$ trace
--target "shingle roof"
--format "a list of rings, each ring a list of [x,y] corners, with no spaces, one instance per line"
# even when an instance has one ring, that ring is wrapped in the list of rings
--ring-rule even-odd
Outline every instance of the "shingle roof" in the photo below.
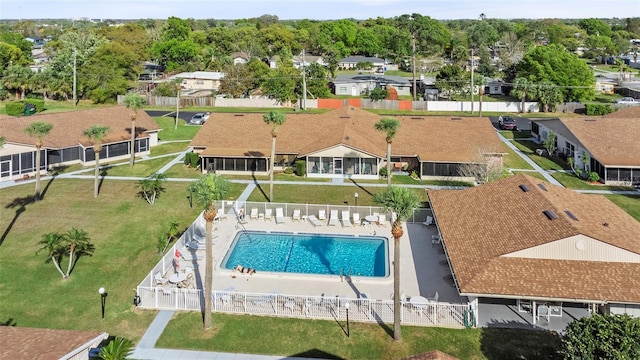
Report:
[[[405,78],[398,76],[363,74],[346,75],[342,74],[337,76],[333,82],[335,84],[342,83],[365,82],[377,82],[383,84],[401,84],[405,86],[409,86],[411,84],[409,80]]]
[[[20,327],[10,326],[0,326],[0,359],[26,359],[55,360],[68,358],[68,354],[93,340],[100,341],[107,338],[109,334],[102,332],[92,332],[48,329]]]
[[[596,261],[556,260],[548,258],[525,258],[505,255],[581,234],[616,248],[640,255],[640,223],[603,196],[582,194],[547,183],[525,175],[518,175],[513,177],[464,190],[429,190],[428,194],[460,292],[464,294],[488,294],[510,296],[630,302],[640,303],[640,287],[632,284],[640,284],[640,263]],[[549,221],[544,210],[552,210],[559,218]],[[572,220],[564,210],[574,214],[579,220]],[[519,185],[525,185],[529,191],[523,191]],[[543,184],[545,191],[537,184]]]
[[[564,118],[560,119],[569,130],[600,163],[609,166],[640,166],[640,130],[640,106],[626,108],[602,117],[584,117]]]
[[[478,147],[493,152],[504,152],[504,147],[498,138],[488,118],[462,118],[458,120],[452,120],[448,117],[420,117],[398,116],[401,125],[392,144],[392,155],[397,156],[419,156],[422,161],[462,162],[475,160]],[[339,145],[347,146],[381,158],[386,156],[386,146],[385,135],[374,128],[374,124],[380,120],[380,116],[358,108],[345,107],[322,114],[287,114],[287,120],[278,130],[276,150],[277,154],[296,154],[300,156]],[[270,156],[271,140],[271,127],[264,122],[261,114],[245,114],[213,113],[189,145],[206,149],[202,155],[231,156]]]
[[[102,125],[110,127],[110,131],[102,142],[106,144],[130,139],[131,122],[130,117],[131,110],[123,106],[116,106],[83,110],[18,117],[5,118],[0,121],[0,132],[6,139],[7,143],[23,144],[33,147],[35,140],[24,133],[24,129],[34,122],[41,121],[53,124],[52,130],[43,140],[43,147],[57,149],[71,147],[80,143],[87,147],[91,144],[82,132],[94,125]],[[160,130],[159,125],[145,112],[139,109],[136,120],[136,138],[148,138],[147,132]]]

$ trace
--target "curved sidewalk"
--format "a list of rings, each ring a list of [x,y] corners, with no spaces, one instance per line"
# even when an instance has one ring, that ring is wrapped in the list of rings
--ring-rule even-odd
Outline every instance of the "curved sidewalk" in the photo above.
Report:
[[[561,183],[551,176],[547,171],[543,169],[529,157],[521,152],[516,146],[512,144],[510,140],[506,139],[499,131],[497,134],[500,139],[504,143],[531,166],[533,167],[535,171],[541,174],[548,182],[561,187],[565,187]]]

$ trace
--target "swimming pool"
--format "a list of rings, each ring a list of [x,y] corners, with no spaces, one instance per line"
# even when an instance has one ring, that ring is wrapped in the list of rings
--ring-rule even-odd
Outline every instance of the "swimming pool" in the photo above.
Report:
[[[388,268],[388,241],[386,237],[372,236],[357,236],[253,231],[239,231],[236,235],[222,263],[222,267],[226,269],[233,269],[239,264],[245,267],[255,268],[257,272],[269,272],[332,275],[340,275],[343,270],[346,275],[370,277],[387,277],[389,272]]]

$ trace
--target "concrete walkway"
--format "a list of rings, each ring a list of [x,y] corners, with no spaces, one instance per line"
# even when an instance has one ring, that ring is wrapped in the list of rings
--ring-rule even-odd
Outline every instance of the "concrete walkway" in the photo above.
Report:
[[[547,171],[543,169],[531,159],[526,155],[521,152],[516,146],[512,144],[510,140],[506,139],[499,131],[497,134],[501,141],[502,141],[519,156],[535,169],[539,173],[545,178],[548,182],[561,187],[565,187],[561,183],[551,176]]]

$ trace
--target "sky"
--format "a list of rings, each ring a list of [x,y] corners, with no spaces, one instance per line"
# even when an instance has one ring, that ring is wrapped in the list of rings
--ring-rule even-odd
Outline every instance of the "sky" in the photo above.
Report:
[[[485,14],[487,18],[502,18],[506,19],[523,18],[531,19],[550,18],[623,18],[640,16],[640,0],[381,0],[44,0],[0,0],[0,19],[35,19],[42,18],[55,19],[59,18],[66,19],[85,17],[93,19],[139,19],[144,18],[165,19],[171,16],[182,18],[207,19],[234,19],[258,17],[265,14],[276,15],[280,20],[293,19],[316,19],[321,20],[351,18],[364,19],[381,17],[388,18],[405,14],[417,13],[437,19],[477,19],[480,14]]]

